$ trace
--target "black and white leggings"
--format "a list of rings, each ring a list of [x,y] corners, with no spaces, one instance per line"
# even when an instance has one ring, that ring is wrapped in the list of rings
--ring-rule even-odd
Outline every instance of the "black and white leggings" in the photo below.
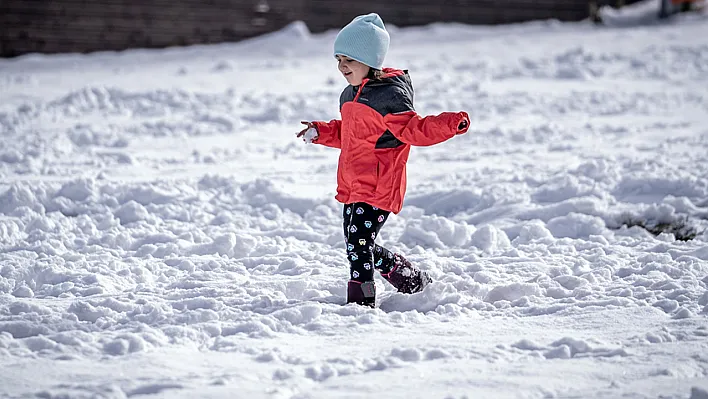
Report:
[[[390,212],[372,206],[362,202],[345,205],[343,211],[343,223],[348,259],[350,263],[350,279],[359,282],[374,281],[374,268],[384,274],[389,273],[394,264],[393,253],[375,243],[375,239],[388,217]]]

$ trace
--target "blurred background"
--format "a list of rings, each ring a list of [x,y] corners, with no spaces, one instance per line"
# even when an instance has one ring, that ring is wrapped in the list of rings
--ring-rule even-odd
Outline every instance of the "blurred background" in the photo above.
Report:
[[[294,21],[304,21],[312,33],[341,28],[358,14],[378,12],[387,23],[402,27],[442,22],[489,25],[553,19],[564,21],[577,21],[587,19],[602,22],[597,10],[603,7],[619,8],[637,2],[637,0],[426,0],[358,0],[352,1],[330,0],[0,0],[0,57],[11,57],[34,52],[48,53],[85,52],[134,48],[155,48],[236,41],[277,30]],[[683,9],[690,9],[695,0],[657,0],[657,15],[665,16]]]

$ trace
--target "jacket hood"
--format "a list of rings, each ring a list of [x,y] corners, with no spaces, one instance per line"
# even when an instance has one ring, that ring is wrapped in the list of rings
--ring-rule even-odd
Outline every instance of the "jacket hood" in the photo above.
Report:
[[[392,68],[383,68],[384,75],[381,79],[375,80],[366,80],[364,84],[369,87],[393,85],[398,86],[409,94],[412,99],[413,93],[413,88],[411,79],[408,70],[403,70]]]

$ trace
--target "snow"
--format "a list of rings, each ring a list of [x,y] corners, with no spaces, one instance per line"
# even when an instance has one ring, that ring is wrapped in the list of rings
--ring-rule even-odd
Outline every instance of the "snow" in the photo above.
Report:
[[[640,15],[654,6],[647,2],[605,18],[609,26],[548,21],[487,28],[442,23],[418,28],[391,28],[392,44],[388,65],[410,69],[419,113],[464,110],[471,114],[472,131],[438,146],[412,149],[409,165],[409,192],[401,213],[390,217],[377,241],[428,271],[436,281],[419,294],[400,295],[378,276],[377,309],[344,305],[347,273],[341,229],[341,207],[334,199],[338,151],[305,143],[295,137],[303,120],[328,120],[337,116],[338,96],[344,84],[329,50],[336,31],[312,36],[302,22],[243,43],[82,55],[32,55],[0,61],[0,397],[339,398],[379,395],[395,398],[619,397],[708,398],[708,31],[705,14],[681,15],[661,23]]]

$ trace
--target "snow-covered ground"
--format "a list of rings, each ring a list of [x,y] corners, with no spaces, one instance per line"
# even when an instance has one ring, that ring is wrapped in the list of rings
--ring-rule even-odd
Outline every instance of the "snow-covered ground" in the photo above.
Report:
[[[378,276],[378,309],[343,306],[348,269],[341,234],[340,205],[333,201],[338,151],[297,141],[298,121],[337,118],[338,95],[345,84],[329,51],[335,32],[311,36],[302,24],[239,44],[87,55],[27,56],[0,62],[0,397],[21,398],[529,398],[708,398],[708,83],[708,19],[698,14],[661,24],[622,26],[615,14],[612,27],[544,22],[492,28],[444,24],[391,30],[392,46],[387,65],[411,70],[419,113],[466,110],[474,123],[470,133],[434,147],[413,149],[409,166],[409,193],[403,211],[389,220],[379,240],[429,271],[436,281],[423,292],[409,296],[397,293]],[[679,232],[657,235],[625,224],[685,225]]]

